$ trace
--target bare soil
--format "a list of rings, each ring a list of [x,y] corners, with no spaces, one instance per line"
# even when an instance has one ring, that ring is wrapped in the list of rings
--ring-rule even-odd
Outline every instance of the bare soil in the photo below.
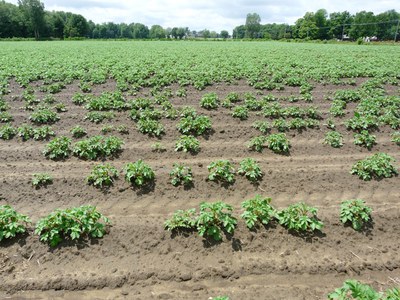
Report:
[[[233,299],[322,299],[346,280],[352,278],[371,284],[380,291],[400,284],[400,182],[398,177],[376,181],[364,182],[349,173],[353,163],[379,151],[388,153],[400,162],[399,147],[389,140],[392,129],[385,127],[374,133],[377,137],[377,144],[371,151],[353,144],[353,133],[346,130],[341,121],[352,116],[354,106],[350,105],[345,119],[335,119],[338,129],[344,136],[344,147],[336,149],[322,143],[327,128],[323,125],[329,114],[330,102],[323,98],[336,90],[356,87],[316,85],[313,91],[314,103],[283,103],[297,106],[316,105],[323,114],[320,128],[287,132],[292,147],[288,156],[278,155],[267,149],[261,153],[248,151],[246,143],[260,133],[251,126],[255,120],[264,120],[263,116],[251,111],[249,120],[241,121],[232,117],[229,110],[223,107],[210,111],[201,108],[199,104],[202,94],[213,91],[222,99],[230,92],[257,92],[241,80],[237,85],[216,84],[201,91],[189,87],[186,98],[173,97],[172,102],[176,107],[193,106],[201,113],[212,117],[213,131],[207,138],[200,137],[201,151],[196,155],[174,151],[175,142],[180,135],[176,128],[177,120],[162,119],[167,133],[160,139],[149,137],[138,132],[135,123],[129,119],[129,112],[119,112],[114,120],[100,124],[83,121],[87,110],[71,103],[72,95],[79,90],[75,82],[54,97],[67,106],[68,112],[60,114],[61,120],[52,126],[57,135],[71,136],[69,129],[78,124],[85,128],[90,136],[101,134],[101,128],[106,124],[125,125],[131,130],[128,135],[113,134],[121,137],[125,142],[122,153],[110,162],[120,170],[127,163],[142,159],[154,168],[157,177],[153,190],[133,190],[121,176],[109,190],[102,191],[86,184],[85,179],[97,162],[85,161],[72,157],[64,161],[50,161],[42,155],[46,142],[24,141],[16,137],[10,141],[0,141],[0,204],[8,203],[22,213],[29,215],[34,222],[56,209],[89,204],[94,205],[113,222],[109,232],[103,239],[86,240],[75,243],[65,242],[54,249],[39,241],[31,227],[28,235],[3,243],[0,249],[0,298],[11,299],[206,299],[220,295],[226,295]],[[276,223],[250,232],[241,220],[233,236],[225,236],[222,242],[217,243],[192,233],[176,235],[164,230],[163,223],[175,210],[196,207],[203,201],[223,200],[237,208],[235,215],[240,214],[240,203],[256,194],[272,197],[274,207],[281,208],[302,200],[319,209],[319,216],[325,226],[322,233],[302,236],[291,233]],[[207,164],[218,159],[229,159],[237,165],[244,157],[254,157],[265,174],[262,180],[257,186],[238,175],[234,184],[227,186],[205,180],[208,174]],[[364,232],[356,232],[350,227],[342,226],[338,217],[341,200],[363,198],[373,209],[373,221]],[[189,189],[171,186],[168,174],[174,162],[183,162],[192,167],[195,185]],[[23,102],[12,97],[21,95],[23,90],[12,81],[11,94],[5,97],[10,104],[15,127],[28,122],[29,113],[21,109]],[[54,183],[46,188],[36,189],[31,186],[32,173],[46,172],[54,176]],[[111,81],[94,87],[93,94],[115,90],[115,82]],[[151,144],[160,141],[168,150],[162,153],[151,152]],[[273,93],[278,96],[299,94],[298,88],[287,88],[283,91]],[[398,94],[398,87],[386,86],[387,94]],[[143,89],[136,97],[149,96],[149,90]],[[43,97],[43,93],[36,91],[38,97]]]

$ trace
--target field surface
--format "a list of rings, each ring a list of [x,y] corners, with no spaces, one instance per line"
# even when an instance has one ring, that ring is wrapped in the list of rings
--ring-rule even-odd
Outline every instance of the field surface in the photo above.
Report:
[[[45,158],[43,151],[50,140],[24,140],[17,134],[9,140],[0,139],[0,205],[9,204],[35,222],[55,210],[91,204],[111,220],[112,225],[104,238],[62,242],[55,249],[40,241],[31,224],[27,234],[0,243],[0,299],[204,299],[224,295],[232,299],[326,299],[327,294],[351,278],[370,284],[379,291],[400,286],[400,181],[398,176],[364,181],[349,173],[354,163],[382,151],[395,159],[394,165],[398,170],[400,158],[399,145],[392,140],[400,125],[400,52],[397,46],[368,46],[282,43],[154,42],[85,42],[0,43],[0,96],[4,109],[12,118],[1,123],[17,128],[25,124],[38,128],[29,118],[34,112],[47,107],[54,111],[57,105],[64,104],[66,112],[57,112],[59,120],[50,125],[56,137],[67,136],[74,143],[96,135],[115,136],[123,140],[122,151],[115,156],[94,160],[84,160],[72,155],[62,161]],[[301,200],[318,209],[318,217],[324,224],[322,231],[304,235],[290,232],[276,221],[251,231],[239,217],[242,212],[241,203],[257,194],[272,198],[272,205],[279,210]],[[179,234],[164,230],[164,222],[178,209],[198,208],[202,201],[213,202],[220,200],[232,205],[239,223],[233,235],[224,235],[221,243],[199,236],[196,232]],[[139,190],[126,182],[122,172],[109,189],[99,189],[86,183],[86,179],[93,167],[106,161],[121,171],[126,164],[140,159],[149,164],[155,172],[155,184]],[[200,148],[198,153],[175,151],[176,142],[182,134],[177,127],[187,106],[194,108],[198,115],[209,116],[212,128],[199,136]],[[263,172],[263,178],[254,184],[236,173],[233,184],[209,181],[207,166],[219,159],[231,160],[236,171],[243,158],[253,157]],[[340,203],[350,199],[362,199],[373,209],[371,222],[359,233],[339,220]],[[158,137],[141,133],[132,107],[142,98],[150,100],[150,110],[160,112],[157,122],[163,126],[164,133]],[[275,134],[283,131],[292,146],[287,154],[275,153],[266,146],[259,152],[249,149],[248,144],[255,136]],[[102,112],[112,110],[114,118],[97,123],[86,119],[88,113],[99,110],[89,104],[103,95],[119,98],[125,104],[121,107],[103,108]],[[193,186],[172,186],[169,173],[176,162],[190,166],[193,173]],[[350,128],[349,123],[363,126],[376,136],[376,144],[369,149],[354,144],[354,135],[362,127]],[[326,125],[333,123],[343,137],[343,147],[335,148],[323,143],[326,133],[333,130]],[[53,178],[53,184],[35,189],[31,181],[34,173],[49,173]],[[202,96],[215,92],[220,102],[216,109],[206,109],[200,105]],[[77,139],[69,132],[76,124],[87,130],[87,136]],[[248,119],[233,118],[232,113],[238,105],[248,111]],[[271,128],[263,134],[252,125],[257,121],[267,121]],[[309,121],[298,128],[284,128],[293,120]],[[86,102],[79,105],[72,100],[81,93]],[[152,147],[158,141],[166,151],[155,151]],[[128,134],[115,130],[125,124]],[[224,101],[235,93],[238,101]],[[290,111],[300,112],[300,116],[290,115]],[[366,117],[357,124],[357,116]]]

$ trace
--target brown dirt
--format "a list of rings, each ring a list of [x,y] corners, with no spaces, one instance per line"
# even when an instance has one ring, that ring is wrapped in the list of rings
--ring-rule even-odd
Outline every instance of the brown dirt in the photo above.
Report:
[[[222,99],[229,92],[256,92],[243,81],[236,85],[217,84],[200,92],[189,87],[187,98],[174,97],[172,101],[175,106],[191,105],[212,118],[214,132],[207,139],[200,137],[201,150],[196,156],[173,151],[175,142],[180,135],[175,128],[177,121],[162,119],[167,132],[160,141],[168,150],[163,153],[151,152],[151,146],[157,139],[140,134],[126,112],[118,113],[115,120],[97,125],[83,120],[86,110],[72,104],[71,97],[78,90],[75,82],[54,97],[67,105],[68,112],[60,114],[61,120],[52,126],[56,134],[70,136],[69,129],[78,124],[86,128],[90,136],[99,134],[104,124],[126,124],[130,129],[129,135],[119,135],[125,142],[121,155],[110,162],[120,170],[125,163],[142,159],[153,167],[156,173],[155,189],[141,193],[130,188],[122,177],[105,193],[85,184],[85,178],[97,162],[83,161],[73,157],[61,162],[48,161],[42,154],[46,142],[22,141],[16,137],[10,141],[0,141],[0,204],[9,204],[35,221],[56,209],[87,204],[96,205],[100,211],[111,219],[113,226],[103,239],[71,243],[67,242],[54,249],[40,242],[30,229],[29,235],[7,242],[0,249],[0,298],[19,299],[204,299],[227,294],[232,299],[324,299],[327,293],[342,285],[344,280],[352,278],[371,284],[379,290],[388,288],[400,283],[400,203],[399,177],[376,181],[364,182],[349,173],[352,163],[378,151],[386,152],[400,162],[399,147],[390,141],[391,128],[382,127],[376,134],[378,144],[370,151],[354,145],[352,134],[336,118],[337,129],[345,135],[344,146],[338,150],[322,144],[326,128],[322,119],[320,129],[288,132],[292,145],[289,156],[277,155],[266,149],[261,153],[247,151],[246,142],[259,133],[250,126],[256,120],[264,118],[252,112],[249,120],[240,121],[231,117],[229,110],[221,107],[213,112],[199,108],[200,95],[214,90]],[[319,215],[325,225],[323,233],[305,237],[291,234],[277,224],[250,232],[241,221],[233,236],[226,236],[221,243],[213,243],[194,234],[172,235],[163,229],[163,223],[175,210],[197,207],[200,202],[222,200],[234,206],[239,214],[240,203],[256,194],[272,197],[274,204],[278,209],[301,200],[319,208]],[[231,159],[236,165],[245,157],[254,157],[266,175],[257,187],[238,175],[235,184],[226,187],[206,180],[208,163],[217,159]],[[373,223],[367,232],[359,233],[341,224],[337,218],[341,200],[363,198],[373,209]],[[191,165],[194,176],[194,186],[188,190],[170,185],[168,175],[173,163],[179,161]],[[15,127],[28,122],[29,113],[20,108],[23,102],[11,98],[22,93],[22,89],[12,82],[12,93],[5,98],[10,102]],[[327,119],[330,103],[323,98],[339,88],[355,88],[347,86],[317,86],[313,89],[314,105],[320,108]],[[30,183],[32,173],[49,172],[54,178],[54,185],[35,190]],[[97,95],[103,91],[115,89],[115,82],[111,81],[95,87],[93,93]],[[298,94],[298,88],[288,88],[276,95]],[[396,87],[387,86],[388,94],[398,94]],[[143,90],[137,96],[146,96],[149,90]],[[303,102],[283,105],[311,105]],[[344,120],[352,115],[351,106]]]

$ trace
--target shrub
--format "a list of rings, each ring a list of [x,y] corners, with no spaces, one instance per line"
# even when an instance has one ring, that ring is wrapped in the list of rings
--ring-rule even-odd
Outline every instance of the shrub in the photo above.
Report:
[[[345,224],[347,223],[351,223],[353,228],[357,231],[361,229],[364,223],[369,221],[372,210],[370,207],[366,206],[364,201],[359,199],[354,199],[356,200],[351,200],[343,201],[341,205],[340,218],[341,222]]]
[[[71,152],[71,139],[68,139],[70,138],[64,136],[60,136],[55,138],[47,144],[43,153],[45,156],[51,159],[63,159],[68,158]]]
[[[11,206],[7,205],[0,205],[0,243],[4,239],[14,238],[18,234],[26,232],[26,224],[30,223],[30,219],[26,216],[22,214],[17,213]]]
[[[174,163],[172,171],[169,173],[171,180],[172,185],[176,186],[181,184],[185,185],[189,185],[192,184],[193,179],[192,175],[192,171],[191,168],[178,163]]]
[[[13,138],[16,134],[17,130],[13,127],[10,125],[6,124],[6,125],[0,127],[0,138],[4,140],[9,140]]]
[[[370,150],[372,147],[372,146],[376,144],[376,136],[374,135],[369,134],[368,130],[363,130],[359,133],[354,134],[354,144],[356,145],[363,146]]]
[[[29,118],[31,121],[37,124],[49,124],[54,123],[60,119],[58,115],[50,109],[48,108],[39,108],[33,112]]]
[[[90,206],[80,206],[82,207],[71,208],[63,210],[58,210],[39,220],[36,226],[35,233],[39,235],[41,241],[49,243],[51,247],[57,246],[62,240],[70,238],[72,240],[80,239],[82,237],[90,236],[93,238],[101,238],[106,232],[106,226],[110,223],[108,218],[107,218],[97,211],[96,207]]]
[[[288,153],[290,148],[290,143],[286,136],[287,135],[283,133],[279,133],[277,134],[273,134],[269,135],[266,139],[267,144],[269,149],[276,153]]]
[[[325,144],[327,144],[335,148],[338,148],[343,146],[343,136],[340,132],[334,131],[330,131],[325,134],[324,143]]]
[[[170,219],[166,220],[164,224],[165,229],[169,231],[179,230],[184,229],[191,229],[195,227],[196,221],[196,215],[195,217],[196,210],[194,209],[190,209],[186,210],[177,210]]]
[[[177,126],[178,130],[183,134],[186,134],[201,135],[207,131],[211,129],[211,123],[210,119],[206,116],[185,116],[187,117],[182,117],[180,121]]]
[[[76,126],[70,129],[70,131],[73,137],[76,138],[80,138],[86,135],[87,133],[87,131],[85,129],[78,125],[76,125]]]
[[[85,159],[89,159],[94,160],[100,157],[109,157],[115,155],[121,151],[121,146],[125,143],[117,137],[113,136],[106,137],[100,136],[95,136],[75,143],[73,151],[74,155],[80,158]]]
[[[53,183],[53,179],[49,174],[45,173],[36,173],[38,174],[33,174],[32,181],[32,185],[37,188],[44,187],[45,187],[48,185]]]
[[[200,102],[200,106],[207,109],[216,109],[219,105],[219,101],[218,97],[216,93],[213,92],[211,93],[204,94]]]
[[[247,227],[251,229],[251,228],[255,227],[257,223],[261,223],[267,225],[276,215],[276,210],[269,203],[273,200],[270,198],[264,198],[257,194],[254,198],[247,200],[242,203],[242,206],[245,210],[241,216],[245,220]]]
[[[280,224],[286,227],[287,229],[297,231],[310,231],[321,230],[323,226],[322,222],[318,220],[317,215],[317,209],[313,207],[309,206],[303,202],[291,204],[288,208],[282,210],[277,213],[277,217]]]
[[[266,140],[267,142],[267,137],[263,136],[255,136],[257,137],[253,137],[248,144],[248,148],[254,151],[261,152],[265,146]]]
[[[96,187],[101,188],[108,187],[112,185],[114,181],[114,179],[118,178],[118,170],[114,167],[111,165],[107,163],[108,164],[101,164],[94,167],[90,174],[86,179],[88,184],[91,184]]]
[[[247,179],[253,182],[257,181],[257,180],[261,179],[262,175],[262,172],[259,166],[256,161],[252,158],[245,158],[240,162],[240,166],[238,170],[238,174],[246,176]]]
[[[350,173],[358,175],[360,179],[366,180],[367,181],[373,178],[379,179],[384,178],[389,178],[399,173],[392,163],[396,160],[387,154],[383,153],[377,153],[361,161],[359,161],[352,166]]]
[[[155,177],[154,170],[153,172],[152,168],[141,160],[136,161],[138,162],[133,163],[129,163],[124,167],[123,171],[125,174],[125,180],[130,183],[136,186],[140,187],[153,181],[154,181]]]
[[[229,183],[233,183],[234,181],[235,170],[232,165],[230,161],[226,160],[219,160],[214,162],[213,162],[207,167],[209,172],[209,174],[208,179],[214,181],[221,181]]]
[[[239,118],[240,120],[244,120],[248,119],[248,112],[249,112],[246,106],[243,106],[239,105],[235,107],[234,107],[232,112],[232,116],[235,118]]]
[[[232,216],[233,207],[230,205],[220,201],[219,201],[212,203],[202,202],[200,205],[200,211],[199,215],[196,220],[196,225],[200,236],[209,236],[218,241],[222,239],[221,235],[221,231],[224,230],[231,234],[233,233],[237,222],[236,218]]]
[[[181,151],[195,153],[199,152],[200,148],[200,144],[198,140],[198,139],[193,136],[189,135],[190,136],[184,135],[182,135],[178,141],[176,143],[175,147],[175,151]]]

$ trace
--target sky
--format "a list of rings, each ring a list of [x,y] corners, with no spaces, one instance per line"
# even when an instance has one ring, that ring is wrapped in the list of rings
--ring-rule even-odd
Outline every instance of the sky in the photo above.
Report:
[[[158,24],[165,28],[172,27],[187,27],[191,30],[199,31],[205,29],[218,32],[222,30],[232,31],[234,27],[245,23],[247,13],[258,13],[261,18],[261,23],[282,23],[293,24],[299,18],[309,11],[314,12],[321,8],[326,9],[328,13],[348,10],[351,14],[362,10],[371,11],[377,14],[392,9],[400,12],[400,0],[321,0],[317,1],[303,0],[294,1],[290,0],[204,0],[200,1],[180,0],[88,0],[41,0],[44,4],[46,10],[67,11],[83,15],[87,19],[99,23],[107,22],[122,23],[142,23],[148,26]],[[6,1],[16,4],[17,0]]]

